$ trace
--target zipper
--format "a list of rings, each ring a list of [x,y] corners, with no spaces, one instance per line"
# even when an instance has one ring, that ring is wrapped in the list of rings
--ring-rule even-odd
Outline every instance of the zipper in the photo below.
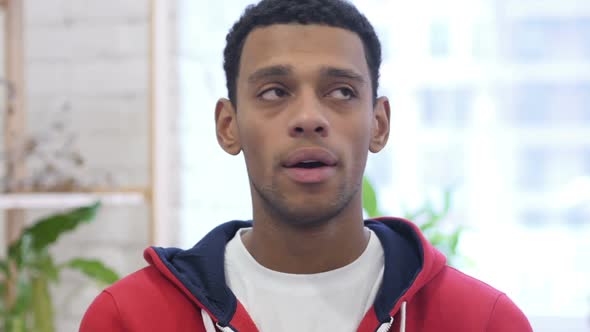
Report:
[[[225,332],[238,332],[232,328],[228,326],[229,327],[224,327],[219,324],[220,323],[215,323],[216,327],[220,330],[218,331]]]
[[[388,332],[391,328],[394,322],[394,318],[390,316],[390,321],[382,324],[379,327],[375,332]],[[228,326],[228,327],[221,326],[219,323],[215,323],[216,327],[222,332],[238,332],[232,328]]]
[[[377,332],[388,332],[391,328],[394,322],[394,318],[392,317],[390,317],[390,321],[382,324],[379,327],[376,331]]]

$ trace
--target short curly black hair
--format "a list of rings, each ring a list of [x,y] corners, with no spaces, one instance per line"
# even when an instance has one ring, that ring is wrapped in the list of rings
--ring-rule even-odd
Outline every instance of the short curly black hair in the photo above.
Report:
[[[258,4],[248,6],[240,18],[230,30],[226,38],[227,43],[224,52],[224,66],[228,96],[233,105],[237,105],[236,90],[236,83],[239,70],[241,55],[246,38],[250,32],[259,27],[264,27],[276,24],[285,24],[296,23],[305,25],[314,24],[342,28],[356,33],[363,42],[366,59],[370,73],[373,92],[373,100],[376,101],[379,77],[379,70],[381,63],[381,45],[373,27],[364,15],[359,12],[357,8],[346,0],[262,0]]]

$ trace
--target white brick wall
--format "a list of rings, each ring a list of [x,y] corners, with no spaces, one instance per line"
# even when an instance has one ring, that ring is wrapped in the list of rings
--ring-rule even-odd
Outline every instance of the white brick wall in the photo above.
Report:
[[[110,0],[86,0],[82,1],[76,0],[26,0],[26,5],[27,17],[41,25],[59,22],[75,22],[80,21],[110,23],[117,21],[128,21],[145,20],[149,14],[148,0],[122,0],[118,1]]]
[[[149,57],[149,0],[25,0],[25,31],[28,126],[32,134],[39,135],[58,116],[63,116],[67,131],[77,134],[76,144],[88,164],[83,173],[84,179],[100,178],[106,172],[112,173],[115,183],[122,186],[146,186],[149,180]],[[64,236],[51,250],[59,263],[75,256],[98,258],[106,262],[123,276],[145,266],[142,255],[143,249],[148,245],[149,209],[145,206],[102,208],[96,221]],[[57,331],[77,331],[80,320],[87,307],[100,290],[92,283],[74,272],[65,272],[61,284],[52,289],[57,312]],[[29,221],[56,211],[29,211]]]
[[[65,131],[77,134],[76,147],[82,153],[87,165],[80,173],[81,179],[92,182],[110,172],[115,183],[123,187],[146,186],[149,178],[149,0],[25,0],[25,31],[28,128],[33,135],[42,136],[58,116],[67,126]],[[76,256],[102,259],[123,276],[145,266],[141,252],[148,245],[149,229],[149,207],[145,206],[103,208],[94,222],[62,237],[51,249],[57,263]],[[184,124],[178,112],[180,92],[179,57],[175,56],[171,64],[170,109],[172,121],[169,125],[171,140],[169,156],[172,167],[169,181],[171,188],[169,203],[173,206],[169,223],[174,235],[179,233],[176,220],[183,215],[180,184],[187,181],[181,170],[181,152],[194,155],[176,143],[196,127]],[[77,331],[81,317],[100,289],[76,272],[64,272],[61,283],[53,288],[56,311],[57,332]],[[170,53],[178,55],[179,27],[177,21],[177,4],[173,0],[170,4],[171,34]],[[56,211],[28,211],[27,217],[29,222]],[[212,113],[208,112],[207,121],[212,124]],[[35,170],[39,163],[31,163],[30,168]],[[196,196],[190,190],[186,195]],[[193,189],[199,185],[192,182]],[[50,142],[53,146],[61,142]],[[4,246],[2,235],[0,245]]]
[[[71,94],[78,97],[95,97],[109,95],[110,97],[140,94],[147,95],[148,81],[148,66],[147,53],[141,56],[114,58],[95,58],[89,57],[83,60],[58,59],[54,58],[43,59],[29,59],[26,70],[27,78],[35,78],[29,82],[29,97],[46,96],[54,96],[58,94]],[[35,43],[33,38],[30,43]],[[104,38],[108,38],[107,34]]]
[[[108,59],[130,57],[135,57],[147,54],[147,38],[137,38],[145,33],[145,21],[137,21],[132,23],[122,22],[107,26],[96,24],[85,24],[81,22],[74,24],[56,24],[34,27],[28,31],[27,37],[36,39],[29,45],[30,59],[40,59],[75,60],[80,57],[88,59],[97,58]],[[104,38],[105,34],[110,38]]]

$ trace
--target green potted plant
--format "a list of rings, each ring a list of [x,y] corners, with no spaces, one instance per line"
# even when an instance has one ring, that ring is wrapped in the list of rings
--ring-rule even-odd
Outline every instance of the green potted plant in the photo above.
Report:
[[[79,258],[75,258],[59,264],[55,262],[48,249],[63,234],[73,230],[82,224],[92,221],[95,217],[100,204],[96,203],[90,206],[81,207],[76,209],[42,218],[24,230],[18,240],[9,245],[6,259],[0,260],[0,330],[8,332],[54,332],[54,310],[51,295],[49,289],[49,284],[58,282],[60,278],[60,272],[65,268],[77,270],[102,285],[110,284],[118,280],[117,274],[98,260]]]
[[[442,210],[438,211],[434,208],[432,202],[428,201],[420,208],[416,211],[412,212],[406,212],[403,217],[417,224],[431,244],[445,254],[449,265],[454,265],[458,264],[460,260],[465,259],[458,252],[458,246],[463,229],[461,226],[453,228],[449,231],[444,231],[441,227],[441,222],[447,217],[450,210],[452,194],[450,190],[446,190],[444,193]],[[385,215],[379,209],[377,194],[373,186],[366,176],[363,179],[363,208],[369,218],[377,217]]]

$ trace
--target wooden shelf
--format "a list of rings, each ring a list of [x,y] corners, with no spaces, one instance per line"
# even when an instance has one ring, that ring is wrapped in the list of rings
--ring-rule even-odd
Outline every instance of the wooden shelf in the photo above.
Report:
[[[13,209],[22,209],[73,208],[94,203],[94,202],[99,201],[108,206],[134,206],[146,203],[146,193],[139,191],[123,191],[121,192],[99,192],[101,193],[81,192],[53,193],[20,193],[0,194],[0,210]]]

